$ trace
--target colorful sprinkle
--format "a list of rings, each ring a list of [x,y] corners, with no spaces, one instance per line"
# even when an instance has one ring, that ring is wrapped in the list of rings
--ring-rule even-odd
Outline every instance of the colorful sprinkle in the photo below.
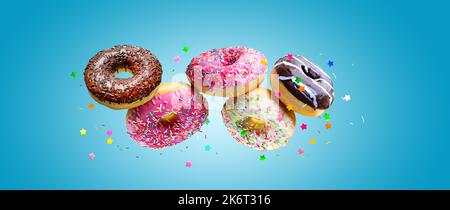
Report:
[[[211,150],[211,146],[209,145],[207,145],[204,147],[205,151],[210,151]]]
[[[328,122],[328,123],[325,124],[325,126],[328,130],[329,129],[332,127],[332,124]]]
[[[92,103],[91,102],[88,106],[88,108],[92,110],[93,108],[94,110],[95,105]]]
[[[113,135],[112,134],[112,130],[107,130],[106,134],[109,136]]]
[[[96,155],[94,153],[90,153],[89,155],[88,153],[88,158],[92,160],[95,159]]]
[[[287,107],[286,107],[289,111],[293,110],[293,106],[291,105],[287,105]]]
[[[305,90],[305,86],[301,86],[297,89],[301,92],[304,92]]]
[[[281,95],[280,91],[276,91],[275,90],[274,95],[276,98],[280,98]]]
[[[109,144],[109,145],[113,143],[113,139],[111,138],[107,138],[107,142],[106,140],[107,144]]]
[[[264,155],[261,155],[259,158],[259,160],[263,161],[267,159],[266,158]]]
[[[210,122],[209,118],[207,118],[204,123],[206,125],[208,125]]]
[[[77,76],[77,72],[73,71],[73,73],[72,71],[70,75],[72,78],[76,78]]]
[[[316,138],[315,140],[314,138],[310,140],[310,144],[314,144],[312,145],[316,144]]]
[[[245,137],[243,136],[245,136],[249,133],[248,132],[247,130],[243,130],[242,132],[241,130],[241,134],[240,132],[241,136]]]
[[[330,118],[330,115],[327,113],[325,113],[323,117],[327,122]]]
[[[307,125],[303,123],[301,126],[300,126],[302,130],[306,130],[307,129]]]
[[[345,97],[341,98],[346,102],[350,101],[351,100],[351,96],[346,94],[346,95],[343,96]]]
[[[174,62],[178,63],[179,61],[180,63],[181,58],[179,56],[175,56],[174,58]]]
[[[287,58],[289,61],[292,60],[293,57],[292,54],[288,54],[287,57]]]
[[[80,131],[80,135],[83,136],[85,136],[87,132],[83,127]]]
[[[262,59],[261,62],[263,65],[267,65],[267,59]]]
[[[304,149],[303,148],[299,148],[301,149],[298,149],[298,153],[301,155],[304,153]]]
[[[187,161],[185,165],[186,167],[190,168],[192,165],[191,161]]]
[[[295,80],[296,83],[298,84],[302,82],[302,81],[301,77],[296,77]]]
[[[330,60],[329,60],[327,64],[329,67],[335,66],[334,65],[334,61]]]
[[[185,45],[185,47],[184,45],[182,50],[187,53],[189,50],[189,46]]]

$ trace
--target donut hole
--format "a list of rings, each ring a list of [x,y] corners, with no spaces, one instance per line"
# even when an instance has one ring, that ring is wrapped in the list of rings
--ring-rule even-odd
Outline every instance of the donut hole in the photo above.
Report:
[[[118,66],[114,72],[114,77],[118,79],[128,79],[134,76],[133,75],[133,74],[131,70],[125,66],[119,66],[119,68]]]
[[[306,66],[302,65],[301,68],[304,73],[305,74],[309,77],[313,79],[317,79],[321,77],[316,73],[317,72],[312,71],[312,69],[308,67],[308,69]]]

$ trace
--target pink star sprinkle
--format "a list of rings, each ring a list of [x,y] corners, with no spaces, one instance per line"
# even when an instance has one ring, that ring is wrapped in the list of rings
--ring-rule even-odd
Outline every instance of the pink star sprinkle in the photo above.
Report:
[[[187,161],[186,163],[186,167],[190,168],[192,166],[191,161]]]
[[[304,149],[302,148],[301,147],[298,151],[298,152],[301,156],[304,152]]]
[[[181,58],[179,56],[175,56],[174,58],[174,62],[178,63],[179,61],[180,63]]]
[[[284,117],[284,115],[282,114],[278,114],[278,118],[277,116],[278,121],[282,121]]]
[[[275,91],[277,92],[274,92],[274,96],[277,98],[278,98],[282,95],[281,94],[279,91]]]
[[[288,54],[287,57],[288,60],[292,60],[293,57],[292,54]]]
[[[307,129],[307,125],[303,123],[301,126],[302,131],[303,130],[306,130]]]
[[[112,134],[112,130],[109,130],[105,133],[109,136],[113,135]]]
[[[96,157],[94,153],[90,153],[88,156],[90,160],[91,159],[92,160],[96,158],[94,157]]]

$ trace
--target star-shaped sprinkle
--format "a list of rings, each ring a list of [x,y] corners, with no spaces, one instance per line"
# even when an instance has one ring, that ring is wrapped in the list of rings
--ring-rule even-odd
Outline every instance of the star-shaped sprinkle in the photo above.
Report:
[[[329,67],[335,66],[334,65],[334,61],[330,60],[329,60],[327,64]]]
[[[278,114],[277,119],[279,122],[283,120],[284,116],[284,114]]]
[[[107,130],[106,134],[109,136],[113,135],[112,134],[112,130]]]
[[[323,117],[327,122],[330,118],[330,115],[327,113],[326,112],[323,116]]]
[[[187,53],[189,50],[189,46],[185,45],[185,47],[184,45],[182,50]]]
[[[73,71],[72,71],[70,75],[72,78],[76,78],[77,76],[77,72]]]
[[[267,159],[266,158],[264,155],[261,155],[259,158],[259,160],[263,161]]]
[[[210,151],[211,150],[211,146],[209,145],[207,145],[204,147],[205,151]]]
[[[274,95],[276,98],[280,98],[281,95],[280,91],[276,91],[275,90]]]
[[[314,144],[312,145],[316,144],[316,138],[315,140],[314,138],[310,140],[310,144]]]
[[[287,107],[286,107],[289,111],[293,110],[293,106],[291,105],[287,105]]]
[[[94,110],[95,105],[92,103],[91,102],[88,106],[88,108],[92,110],[93,108]]]
[[[306,130],[307,129],[307,125],[303,123],[301,126],[300,126],[302,130]]]
[[[262,59],[261,62],[263,65],[267,65],[267,59]]]
[[[332,124],[328,122],[328,123],[325,124],[325,126],[328,130],[329,129],[332,127]]]
[[[343,96],[345,97],[341,98],[346,102],[350,101],[351,100],[351,96],[346,94],[346,95]]]
[[[293,58],[292,54],[288,54],[287,56],[287,60],[289,60],[289,61],[293,59]]]
[[[90,153],[89,155],[88,153],[88,158],[92,160],[95,159],[96,155],[94,153]]]
[[[83,136],[85,136],[87,131],[83,128],[80,130],[80,135]]]
[[[296,77],[295,80],[296,83],[298,84],[302,82],[302,81],[301,77]]]
[[[298,153],[301,155],[304,153],[304,149],[303,148],[299,148],[301,149],[298,149]]]
[[[107,138],[107,142],[106,140],[107,144],[109,144],[109,145],[113,143],[113,139],[111,138]]]
[[[186,167],[190,168],[192,165],[191,161],[187,161],[185,165]]]
[[[246,136],[248,133],[248,131],[246,130],[242,130],[244,131],[240,131],[242,132],[240,133],[242,137]]]
[[[178,63],[179,61],[180,63],[181,58],[179,56],[175,56],[174,58],[174,62]]]
[[[301,92],[304,92],[305,90],[305,86],[299,86],[298,90]]]

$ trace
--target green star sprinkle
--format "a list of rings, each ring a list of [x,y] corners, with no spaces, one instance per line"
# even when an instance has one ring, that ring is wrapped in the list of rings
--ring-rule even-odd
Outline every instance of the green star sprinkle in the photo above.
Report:
[[[76,78],[77,76],[77,72],[73,71],[73,73],[72,71],[70,75],[72,78]]]
[[[182,50],[185,52],[188,52],[189,51],[189,47],[186,45],[185,45]]]
[[[302,80],[300,77],[296,77],[295,81],[297,84],[303,81]]]
[[[327,122],[330,118],[330,115],[327,113],[325,113],[323,117]]]
[[[266,160],[266,157],[263,155],[262,155],[258,158],[262,161]]]
[[[240,131],[242,132],[240,133],[242,137],[246,136],[248,133],[248,131],[246,130],[242,130],[244,131]]]
[[[208,125],[210,122],[211,121],[207,118],[204,123],[204,124]]]

